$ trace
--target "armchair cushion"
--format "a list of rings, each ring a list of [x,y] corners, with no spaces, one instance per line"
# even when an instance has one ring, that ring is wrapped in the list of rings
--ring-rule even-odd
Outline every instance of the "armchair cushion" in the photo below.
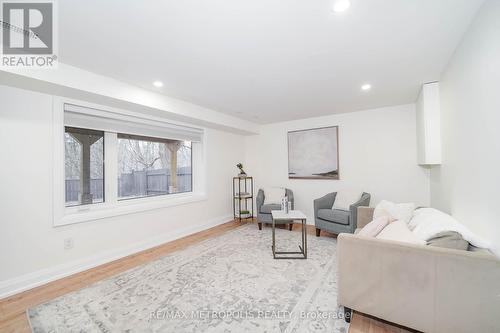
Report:
[[[349,225],[350,212],[348,211],[343,210],[323,209],[319,209],[317,213],[318,218],[327,221],[339,224],[348,225]]]
[[[281,204],[281,199],[285,196],[286,190],[283,188],[273,187],[269,187],[264,189],[264,204]]]
[[[362,196],[363,192],[351,191],[339,191],[336,196],[333,205],[332,209],[349,210],[351,205],[359,201]]]
[[[269,214],[271,214],[271,211],[274,210],[279,210],[281,209],[281,205],[279,204],[263,204],[260,209],[260,213]]]

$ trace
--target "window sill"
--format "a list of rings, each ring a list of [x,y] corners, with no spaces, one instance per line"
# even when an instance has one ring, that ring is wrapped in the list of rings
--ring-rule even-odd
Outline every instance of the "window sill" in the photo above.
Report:
[[[125,200],[110,204],[105,203],[82,207],[72,207],[66,208],[64,216],[59,221],[55,221],[54,225],[55,227],[97,220],[116,216],[125,215],[146,211],[182,205],[208,200],[206,194],[192,193],[185,193],[154,197],[149,197]]]

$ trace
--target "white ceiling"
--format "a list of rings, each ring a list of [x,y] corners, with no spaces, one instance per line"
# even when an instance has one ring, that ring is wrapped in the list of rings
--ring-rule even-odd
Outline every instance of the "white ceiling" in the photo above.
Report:
[[[202,0],[132,1],[72,0],[59,2],[59,54],[62,62],[242,118],[261,123],[303,118],[414,102],[421,83],[437,80],[483,0],[353,0],[349,11],[338,15],[331,10],[333,0]],[[359,87],[368,81],[374,87],[369,93],[362,93]],[[165,85],[161,88],[152,87],[153,80],[161,80]]]

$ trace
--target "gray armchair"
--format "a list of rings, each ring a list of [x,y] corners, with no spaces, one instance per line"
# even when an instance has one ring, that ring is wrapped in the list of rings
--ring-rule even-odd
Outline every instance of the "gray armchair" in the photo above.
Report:
[[[318,199],[314,200],[314,213],[316,232],[316,236],[320,236],[321,229],[336,234],[343,233],[354,233],[357,223],[357,208],[361,206],[369,206],[371,194],[364,192],[359,200],[351,205],[349,211],[332,209],[337,192],[332,192]]]
[[[265,194],[263,190],[259,188],[258,194],[256,198],[257,219],[259,230],[262,230],[262,223],[272,223],[272,219],[271,212],[273,210],[281,210],[281,204],[264,204]],[[294,200],[293,191],[289,189],[285,189],[286,195],[291,205],[292,211],[294,208]],[[292,222],[288,223],[289,230],[293,229],[292,228],[293,224]]]

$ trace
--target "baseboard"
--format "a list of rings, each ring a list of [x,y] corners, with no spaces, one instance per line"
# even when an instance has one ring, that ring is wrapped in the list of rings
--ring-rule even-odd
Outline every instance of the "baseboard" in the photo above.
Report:
[[[233,220],[232,214],[224,216],[212,219],[202,224],[192,226],[176,231],[167,233],[129,246],[114,250],[105,252],[98,255],[75,261],[40,270],[7,280],[0,282],[0,300],[13,295],[48,283],[101,265],[163,244],[216,226]]]

